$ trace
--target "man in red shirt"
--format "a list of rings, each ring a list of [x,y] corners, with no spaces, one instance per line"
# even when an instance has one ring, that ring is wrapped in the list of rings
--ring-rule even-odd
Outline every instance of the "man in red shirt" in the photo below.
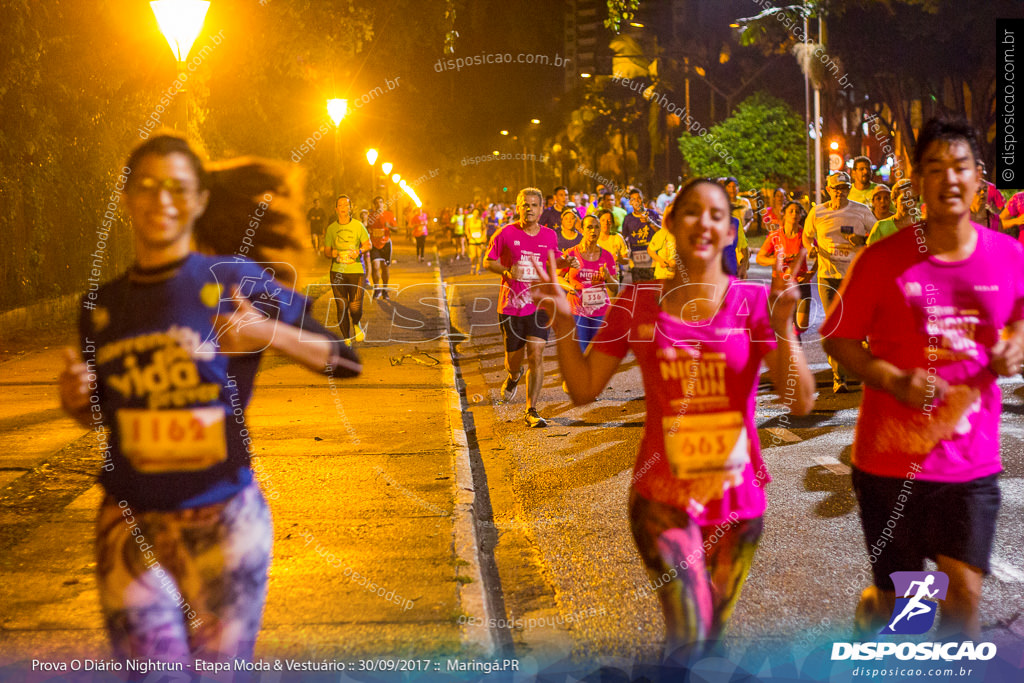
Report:
[[[374,198],[374,210],[369,217],[369,230],[371,243],[370,258],[372,265],[372,276],[374,288],[373,298],[389,300],[388,286],[389,278],[389,267],[392,255],[391,229],[396,228],[396,220],[394,215],[391,211],[384,208],[384,199],[379,196]]]

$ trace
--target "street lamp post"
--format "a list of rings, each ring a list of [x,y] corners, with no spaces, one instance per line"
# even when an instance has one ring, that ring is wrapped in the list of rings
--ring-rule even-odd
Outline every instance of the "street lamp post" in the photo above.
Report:
[[[366,151],[366,158],[371,168],[370,203],[372,207],[373,197],[375,196],[376,188],[376,172],[374,166],[378,156],[377,150],[372,148]]]
[[[192,47],[202,28],[210,3],[205,0],[153,0],[150,4],[159,26],[173,53],[177,62],[178,80],[182,85],[176,98],[183,112],[175,117],[175,129],[180,125],[186,137],[189,138],[188,123],[188,91],[184,84],[187,80],[185,62]]]
[[[535,154],[531,160],[532,180],[532,186],[536,187],[537,185],[536,177]],[[541,123],[539,119],[533,118],[530,122],[533,126],[537,126]],[[526,141],[524,135],[524,165],[525,163],[525,147]],[[533,142],[536,142],[535,138]]]
[[[335,124],[334,145],[332,157],[332,181],[333,193],[335,201],[339,193],[339,167],[341,163],[339,155],[339,133],[340,123],[344,118],[347,113],[347,100],[334,98],[327,101],[327,106],[328,114]]]
[[[390,189],[387,185],[387,177],[390,173],[393,167],[393,165],[389,162],[382,162],[381,169],[385,178],[384,179],[385,195],[386,193],[385,200],[389,202],[390,196]]]
[[[395,204],[393,213],[397,217],[402,215],[399,209],[400,205],[400,194],[396,194]],[[397,185],[402,181],[400,174],[394,173],[391,177],[393,183]],[[390,167],[391,165],[390,163],[386,164]]]

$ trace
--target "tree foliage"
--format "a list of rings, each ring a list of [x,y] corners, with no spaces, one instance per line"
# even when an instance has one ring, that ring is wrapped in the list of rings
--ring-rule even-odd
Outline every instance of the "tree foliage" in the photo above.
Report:
[[[628,23],[634,18],[635,14],[639,7],[639,0],[607,0],[608,12],[608,16],[603,24],[614,33],[618,34],[624,23]]]
[[[6,67],[0,90],[0,245],[5,265],[0,269],[6,309],[85,290],[91,278],[103,282],[125,270],[131,260],[131,238],[117,204],[117,177],[128,151],[142,140],[144,122],[159,119],[159,126],[171,126],[183,93],[168,101],[178,77],[174,61],[148,4],[105,0],[57,3],[9,0],[0,11],[0,60]],[[359,56],[373,42],[375,21],[387,10],[364,3],[307,1],[255,3],[240,0],[214,2],[190,57],[204,55],[188,72],[186,87],[194,141],[214,158],[245,153],[285,159],[324,119],[324,94],[338,82],[360,93],[370,88],[358,80]],[[362,79],[373,86],[380,74]],[[393,32],[408,34],[404,23]]]
[[[786,102],[762,93],[755,93],[737,106],[733,115],[707,130],[707,136],[685,133],[679,139],[679,147],[694,176],[720,177],[735,176],[743,187],[760,187],[766,183],[793,187],[803,180],[805,148],[802,119]]]
[[[995,112],[995,17],[1017,16],[1021,4],[1012,0],[990,0],[972,5],[969,12],[960,0],[820,0],[776,7],[737,21],[741,24],[741,44],[759,46],[767,55],[788,53],[797,39],[796,32],[786,27],[800,24],[805,13],[813,17],[810,34],[816,36],[817,16],[823,16],[827,25],[824,52],[847,72],[853,89],[848,93],[831,78],[823,79],[826,109],[833,111],[832,120],[839,121],[838,111],[851,112],[856,109],[878,114],[886,105],[891,113],[890,126],[903,132],[903,142],[912,147],[916,129],[922,124],[914,112],[920,111],[922,119],[942,113],[967,117],[984,133],[994,134]],[[988,150],[983,150],[991,162],[993,154]],[[917,111],[913,102],[922,103]]]

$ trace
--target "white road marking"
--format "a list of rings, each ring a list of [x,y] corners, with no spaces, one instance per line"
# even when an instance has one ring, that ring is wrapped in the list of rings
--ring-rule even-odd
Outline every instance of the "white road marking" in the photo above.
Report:
[[[991,573],[1004,582],[1011,582],[1020,583],[1024,582],[1024,571],[1016,567],[1009,563],[998,558],[991,558],[990,563]]]
[[[782,440],[788,443],[794,443],[802,441],[801,437],[800,437],[788,429],[781,427],[769,427],[764,430],[768,432]]]
[[[813,458],[814,462],[830,471],[834,474],[841,476],[849,475],[851,472],[851,468],[832,457],[824,456],[818,456]]]

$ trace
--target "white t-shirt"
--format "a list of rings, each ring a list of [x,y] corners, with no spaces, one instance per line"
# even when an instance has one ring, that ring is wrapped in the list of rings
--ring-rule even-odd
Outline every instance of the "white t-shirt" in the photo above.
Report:
[[[804,246],[809,249],[816,242],[818,249],[818,278],[843,278],[854,258],[865,245],[867,236],[876,221],[872,212],[865,205],[850,201],[843,209],[831,210],[826,203],[818,204],[812,208],[806,220],[803,233]]]

